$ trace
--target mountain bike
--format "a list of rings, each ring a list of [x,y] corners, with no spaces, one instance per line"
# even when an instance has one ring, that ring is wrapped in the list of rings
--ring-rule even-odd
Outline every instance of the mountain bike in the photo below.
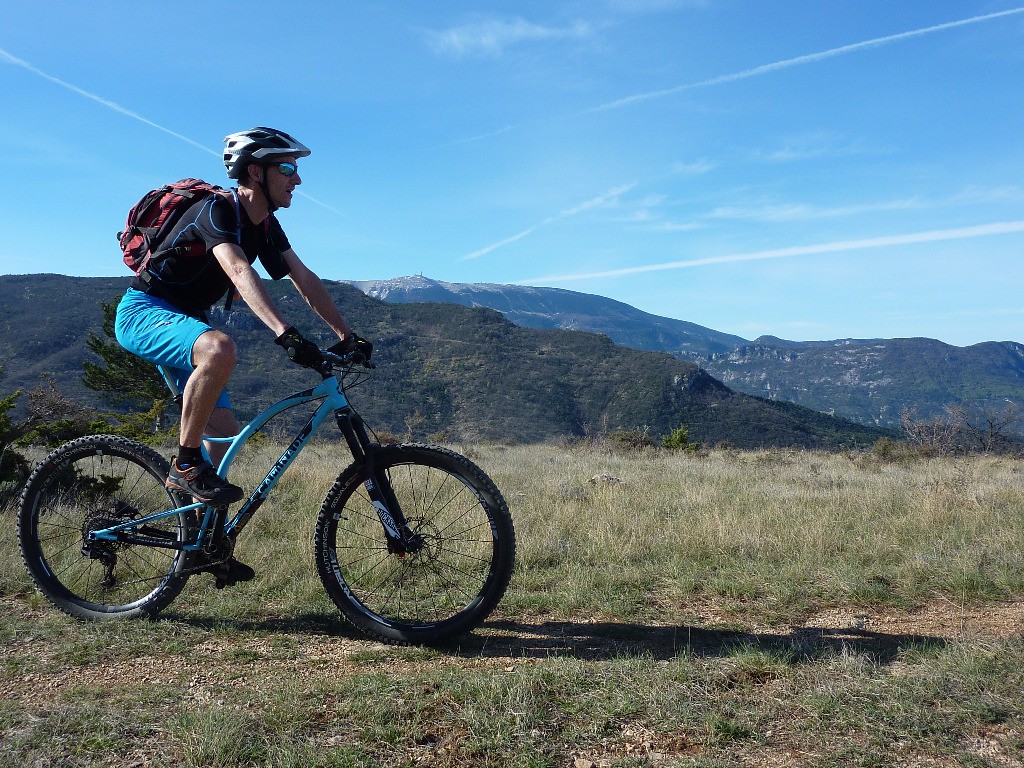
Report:
[[[31,474],[20,498],[19,537],[24,562],[37,587],[59,609],[79,619],[102,620],[155,616],[181,592],[190,576],[231,559],[236,539],[298,455],[332,414],[353,458],[328,491],[317,516],[314,540],[314,563],[325,590],[345,618],[364,633],[389,643],[438,644],[470,631],[484,621],[502,598],[512,575],[516,538],[508,505],[491,479],[469,459],[439,445],[411,443],[380,445],[350,403],[346,391],[367,378],[371,366],[357,354],[342,356],[324,352],[320,385],[284,398],[266,409],[233,437],[205,439],[229,444],[217,471],[225,478],[242,446],[279,414],[299,406],[319,402],[309,419],[236,512],[198,502],[164,486],[169,462],[149,446],[117,435],[93,435],[74,440],[51,452]]]

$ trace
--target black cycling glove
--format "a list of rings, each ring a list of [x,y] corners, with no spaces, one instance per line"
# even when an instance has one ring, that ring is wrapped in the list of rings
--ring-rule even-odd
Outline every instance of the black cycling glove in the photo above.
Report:
[[[348,333],[344,341],[340,341],[327,350],[333,353],[340,355],[344,355],[355,352],[361,355],[364,363],[369,363],[373,350],[373,344],[353,333]]]
[[[304,338],[294,327],[289,327],[285,332],[275,339],[275,343],[283,347],[293,362],[304,367],[313,368],[319,365],[323,360],[321,352],[317,345]]]

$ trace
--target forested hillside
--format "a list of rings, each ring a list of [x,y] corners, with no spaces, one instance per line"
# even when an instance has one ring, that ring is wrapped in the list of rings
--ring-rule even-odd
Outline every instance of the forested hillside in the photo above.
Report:
[[[451,438],[519,442],[547,441],[619,429],[647,429],[655,438],[685,424],[694,440],[748,447],[784,445],[830,447],[870,444],[884,432],[783,402],[773,402],[733,392],[695,365],[664,353],[642,351],[616,345],[603,335],[573,331],[528,329],[514,325],[494,310],[428,303],[395,305],[372,299],[348,284],[331,282],[327,285],[355,329],[376,344],[374,377],[353,392],[353,401],[371,425],[400,434],[445,434]],[[36,386],[42,374],[52,374],[70,396],[95,403],[97,398],[80,384],[82,362],[89,354],[84,343],[89,333],[101,333],[102,301],[117,301],[127,283],[126,279],[34,275],[0,277],[4,328],[0,357],[6,376],[0,383],[3,392]],[[288,363],[264,326],[239,303],[229,314],[217,308],[213,323],[227,326],[239,344],[240,363],[231,387],[238,413],[246,419],[273,400],[311,384],[311,374]],[[306,334],[330,344],[320,324],[286,280],[267,285],[286,314]]]

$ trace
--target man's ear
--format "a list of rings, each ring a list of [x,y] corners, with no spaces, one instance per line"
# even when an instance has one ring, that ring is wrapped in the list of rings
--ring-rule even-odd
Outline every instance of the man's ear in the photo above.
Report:
[[[262,183],[263,177],[263,167],[257,164],[249,164],[246,169],[249,179],[257,184]]]

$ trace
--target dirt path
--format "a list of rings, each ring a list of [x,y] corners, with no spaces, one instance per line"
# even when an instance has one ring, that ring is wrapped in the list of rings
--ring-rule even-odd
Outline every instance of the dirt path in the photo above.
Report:
[[[882,613],[835,610],[824,612],[808,620],[805,626],[833,630],[848,628],[858,628],[873,632],[895,635],[917,635],[952,640],[984,638],[1005,639],[1021,636],[1024,631],[1024,599],[977,606],[960,606],[945,600],[931,602],[919,611]]]
[[[226,632],[188,629],[188,649],[137,656],[131,649],[100,651],[102,658],[77,662],[69,675],[67,644],[74,639],[75,624],[59,631],[17,633],[0,651],[0,660],[10,659],[0,680],[4,695],[37,718],[59,711],[64,702],[99,692],[118,701],[144,690],[176,690],[190,705],[215,709],[226,702],[271,701],[281,686],[312,690],[381,667],[391,675],[449,668],[514,672],[523,665],[539,665],[556,655],[601,662],[632,653],[667,661],[685,652],[696,658],[728,657],[738,645],[780,649],[813,659],[838,650],[864,653],[897,671],[903,650],[926,644],[1007,642],[1024,637],[1024,599],[977,606],[961,606],[938,600],[914,612],[832,609],[792,626],[744,626],[712,604],[686,606],[700,620],[678,625],[631,624],[617,620],[581,617],[570,619],[539,616],[489,622],[461,645],[439,653],[421,653],[375,643],[344,627],[336,617],[270,618],[243,623]],[[577,768],[605,768],[627,757],[642,758],[649,766],[668,766],[707,748],[690,734],[656,734],[641,722],[623,721],[620,731],[585,749],[567,748],[567,764]],[[813,764],[816,759],[781,725],[740,755],[739,764],[769,768]],[[992,765],[1023,766],[1015,757],[1019,732],[1002,724],[981,729],[963,749]],[[0,608],[27,629],[52,614],[50,608],[31,608],[21,602],[0,599]],[[409,746],[409,760],[445,766],[445,745],[439,743]],[[147,766],[169,747],[153,741],[136,745],[132,765]],[[904,764],[930,768],[953,768],[955,759],[929,754]]]
[[[33,672],[11,680],[15,689],[38,696],[44,690],[55,695],[69,685],[82,685],[94,669],[97,683],[112,676],[126,683],[186,682],[198,695],[212,683],[231,684],[231,668],[215,661],[232,655],[262,669],[268,685],[285,678],[300,679],[308,675],[322,676],[328,666],[335,677],[365,671],[368,655],[378,654],[390,667],[503,666],[559,655],[598,660],[639,652],[666,659],[685,651],[695,656],[712,657],[728,653],[737,643],[797,650],[810,655],[831,648],[844,648],[868,653],[882,663],[894,660],[900,651],[913,643],[1003,640],[1024,637],[1024,599],[977,606],[960,606],[939,600],[913,612],[832,609],[816,615],[795,626],[752,626],[739,628],[709,605],[691,608],[705,620],[692,626],[635,624],[588,618],[569,620],[534,617],[516,621],[501,620],[490,622],[458,647],[432,657],[414,661],[402,660],[402,652],[365,638],[334,621],[314,625],[277,620],[248,625],[253,631],[213,635],[190,650],[191,661],[212,660],[209,664],[187,664],[157,657],[116,659],[83,668],[69,679],[60,673],[58,664],[52,674]],[[0,655],[32,655],[42,662],[60,650],[35,640],[15,638]],[[0,601],[0,609],[18,615],[30,624],[46,609],[34,610],[17,601]],[[244,685],[253,686],[254,678],[248,675]]]

